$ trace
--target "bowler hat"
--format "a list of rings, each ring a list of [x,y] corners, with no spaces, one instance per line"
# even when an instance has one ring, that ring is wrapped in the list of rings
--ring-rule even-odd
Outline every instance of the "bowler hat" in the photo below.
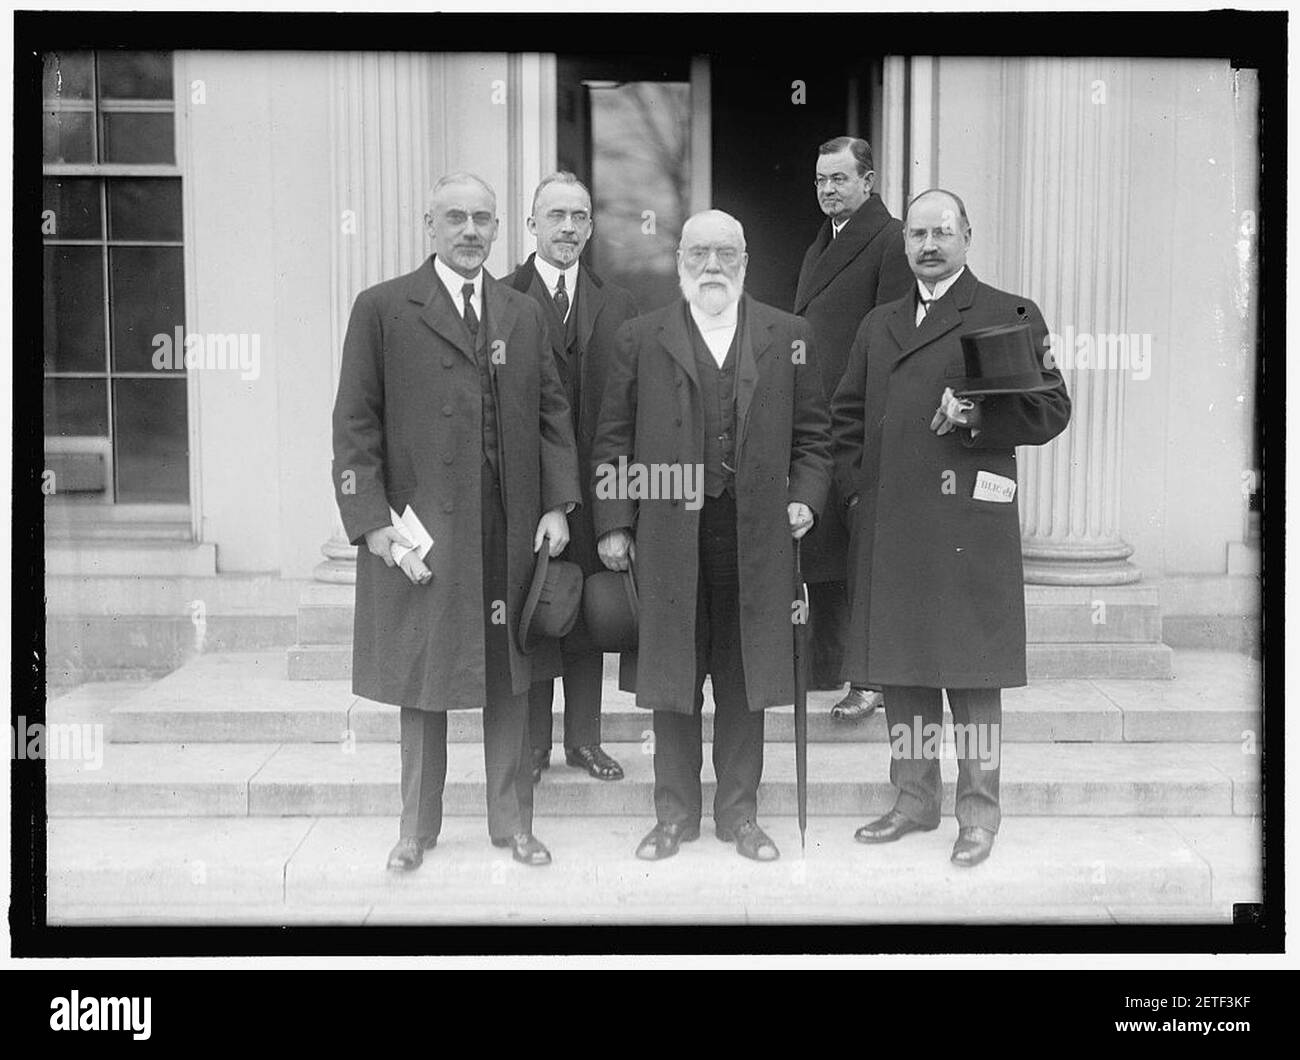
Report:
[[[518,636],[520,650],[526,654],[533,652],[540,637],[561,638],[568,634],[576,622],[582,591],[582,572],[578,564],[565,560],[550,560],[546,544],[540,549],[535,564],[532,582],[521,613]]]
[[[634,652],[638,646],[638,600],[634,573],[630,565],[626,571],[602,570],[587,576],[583,591],[583,612],[585,624],[592,642],[603,652]]]
[[[1018,393],[1032,393],[1053,389],[1057,384],[1044,381],[1029,324],[1011,324],[973,330],[960,336],[966,376],[955,383],[953,390],[957,397]]]

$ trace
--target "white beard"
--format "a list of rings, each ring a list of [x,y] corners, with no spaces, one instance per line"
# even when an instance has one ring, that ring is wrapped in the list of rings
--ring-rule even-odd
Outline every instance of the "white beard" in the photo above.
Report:
[[[691,277],[683,267],[679,267],[679,287],[684,298],[692,305],[703,313],[712,316],[720,314],[738,301],[743,291],[745,271],[742,267],[735,281],[724,275],[710,276],[711,282],[715,279],[724,284],[725,288],[710,285],[702,288],[699,280]]]

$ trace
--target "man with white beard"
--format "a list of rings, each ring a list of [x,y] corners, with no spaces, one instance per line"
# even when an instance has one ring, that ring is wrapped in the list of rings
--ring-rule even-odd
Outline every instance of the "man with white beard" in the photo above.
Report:
[[[700,834],[703,682],[711,674],[714,702],[713,763],[718,783],[713,808],[716,836],[753,861],[775,861],[779,849],[757,823],[757,795],[763,764],[764,708],[793,702],[794,543],[808,531],[822,510],[830,480],[829,418],[806,322],[742,294],[747,257],[742,225],[723,211],[708,209],[685,223],[677,255],[682,301],[628,322],[619,331],[592,449],[592,475],[601,477],[605,467],[695,465],[702,469],[704,501],[698,511],[679,497],[645,499],[597,494],[593,513],[600,560],[611,570],[633,569],[639,593],[636,705],[654,711],[655,828],[639,843],[636,856],[648,860],[666,859]]]

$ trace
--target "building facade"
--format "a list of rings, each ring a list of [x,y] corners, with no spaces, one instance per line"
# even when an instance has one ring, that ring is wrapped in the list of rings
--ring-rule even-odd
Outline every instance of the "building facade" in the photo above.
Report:
[[[872,141],[881,196],[897,217],[911,193],[940,185],[964,197],[974,230],[969,266],[985,281],[1035,299],[1054,333],[1075,410],[1070,428],[1051,445],[1019,455],[1032,673],[1170,676],[1172,646],[1254,648],[1259,614],[1258,514],[1264,485],[1255,422],[1260,359],[1257,263],[1258,79],[1222,60],[967,58],[876,55],[803,81],[709,55],[618,63],[549,53],[190,52],[48,55],[45,84],[45,325],[49,667],[86,672],[125,664],[157,668],[163,655],[188,652],[201,610],[209,648],[302,641],[302,606],[346,599],[352,551],[340,534],[330,482],[330,418],[347,315],[360,289],[414,268],[431,252],[422,225],[426,191],[442,172],[470,168],[496,186],[502,230],[487,267],[502,277],[532,249],[524,224],[539,177],[561,166],[584,176],[595,196],[594,266],[635,289],[644,310],[675,296],[672,251],[684,216],[711,205],[730,210],[746,224],[755,296],[789,309],[800,258],[820,222],[811,180],[817,143],[848,131]]]

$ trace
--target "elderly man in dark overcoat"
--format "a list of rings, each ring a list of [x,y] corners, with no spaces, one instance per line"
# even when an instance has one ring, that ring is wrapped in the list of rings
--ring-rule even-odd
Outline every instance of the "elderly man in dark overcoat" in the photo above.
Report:
[[[820,145],[815,177],[817,202],[825,218],[801,265],[793,310],[808,321],[816,341],[822,383],[828,404],[843,374],[851,344],[862,320],[874,307],[902,296],[914,283],[903,248],[902,226],[874,191],[876,177],[870,143],[857,137],[839,136]],[[849,614],[846,578],[849,537],[844,502],[833,484],[824,514],[803,543],[803,572],[808,584],[811,609],[809,630],[811,643],[810,686],[815,689],[839,689]],[[862,721],[880,707],[880,691],[852,685],[845,696],[830,709],[836,720]]]
[[[894,808],[855,833],[863,843],[889,842],[940,824],[940,742],[930,737],[942,723],[941,689],[946,691],[959,739],[956,813],[959,829],[951,860],[960,867],[978,864],[989,855],[1000,823],[1001,688],[1026,685],[1025,610],[1016,481],[1016,446],[1045,444],[1067,427],[1071,406],[1063,380],[1048,356],[1048,331],[1038,307],[1031,300],[980,283],[965,263],[972,232],[963,202],[950,192],[934,189],[915,197],[904,220],[907,255],[917,282],[906,296],[873,310],[860,327],[832,405],[838,486],[853,506],[852,609],[845,666],[850,681],[881,684],[891,740],[891,781],[898,790]],[[960,337],[975,329],[1026,323],[1042,362],[1040,389],[959,402],[952,391],[967,372]]]
[[[542,311],[535,301],[494,280],[482,266],[498,231],[495,194],[480,177],[460,172],[441,179],[431,191],[425,220],[435,254],[414,272],[369,288],[356,299],[346,336],[333,422],[335,494],[347,536],[358,546],[352,688],[357,695],[400,706],[402,810],[399,839],[387,863],[394,872],[416,869],[439,835],[446,768],[447,710],[483,708],[489,837],[525,865],[548,865],[550,854],[532,832],[533,787],[529,765],[527,694],[535,667],[558,670],[555,641],[526,656],[515,642],[518,621],[539,548],[557,556],[568,542],[567,515],[580,499],[576,450],[567,402],[551,355]],[[394,547],[417,543],[390,522],[409,505],[433,541],[426,555],[394,555]]]
[[[717,781],[713,810],[716,836],[753,860],[773,861],[780,853],[757,822],[757,794],[763,766],[764,708],[793,701],[794,548],[824,505],[831,472],[829,418],[805,321],[743,295],[745,244],[741,223],[723,211],[709,210],[691,217],[683,227],[677,258],[683,300],[631,321],[620,331],[593,446],[595,524],[601,561],[616,571],[633,564],[639,599],[636,705],[653,710],[656,827],[638,845],[637,856],[651,861],[670,856],[700,834],[703,682],[710,674],[714,698],[713,763]],[[664,481],[664,470],[678,469],[686,489],[639,498],[607,480],[624,466]]]
[[[544,312],[550,348],[572,413],[581,469],[587,469],[607,366],[619,326],[636,315],[634,300],[628,291],[599,277],[580,257],[594,230],[590,192],[573,173],[559,172],[544,177],[535,192],[528,227],[536,240],[536,252],[503,282],[534,299]],[[564,746],[566,763],[600,780],[618,780],[624,776],[622,766],[601,747],[601,709],[604,654],[593,643],[581,613],[561,645],[564,710]],[[532,775],[535,783],[550,763],[552,744],[552,703],[555,680],[535,680],[529,694]],[[588,575],[603,569],[598,558],[590,504],[590,478],[584,474],[584,503],[569,520],[571,539],[564,556]]]

